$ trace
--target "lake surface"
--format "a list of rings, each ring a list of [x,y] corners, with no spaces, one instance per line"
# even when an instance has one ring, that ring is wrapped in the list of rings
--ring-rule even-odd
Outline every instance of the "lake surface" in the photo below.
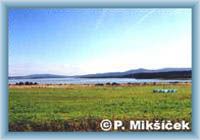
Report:
[[[91,84],[104,83],[104,84],[109,82],[110,83],[116,82],[117,83],[136,83],[153,82],[186,82],[191,82],[191,80],[169,80],[151,79],[142,79],[124,78],[42,78],[40,79],[11,79],[9,80],[9,84],[15,84],[19,82],[27,82],[25,81],[32,82],[36,82],[40,84]]]

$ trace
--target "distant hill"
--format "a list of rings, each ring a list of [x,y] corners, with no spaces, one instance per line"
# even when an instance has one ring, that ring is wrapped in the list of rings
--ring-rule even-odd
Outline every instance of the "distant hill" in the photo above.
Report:
[[[151,79],[155,78],[155,79],[159,78],[168,79],[172,79],[183,78],[183,79],[187,78],[191,78],[191,68],[164,68],[162,69],[153,70],[143,69],[139,69],[131,70],[123,72],[117,72],[103,73],[91,74],[79,76],[79,77],[84,78],[128,78],[145,79]]]
[[[49,78],[66,78],[70,77],[85,78],[127,78],[146,79],[190,79],[192,74],[192,69],[190,68],[166,68],[154,70],[144,69],[140,68],[140,69],[131,70],[123,72],[115,72],[101,73],[84,75],[68,76],[63,75],[45,74],[36,74],[24,76],[12,76],[8,78],[10,79],[30,79]]]
[[[192,74],[190,70],[188,71],[172,71],[162,72],[144,73],[138,73],[125,75],[124,78],[128,78],[143,79],[191,79]]]
[[[9,79],[33,79],[48,78],[66,78],[70,76],[59,75],[49,74],[32,74],[34,75],[20,76],[10,76]]]

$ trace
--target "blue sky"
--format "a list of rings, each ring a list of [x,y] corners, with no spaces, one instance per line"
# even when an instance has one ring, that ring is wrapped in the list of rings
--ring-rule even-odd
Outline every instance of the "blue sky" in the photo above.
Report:
[[[54,74],[71,75],[106,72],[119,71],[123,71],[140,68],[154,69],[170,67],[191,67],[191,9],[105,9],[100,8],[96,9],[9,9],[9,76],[49,73]]]

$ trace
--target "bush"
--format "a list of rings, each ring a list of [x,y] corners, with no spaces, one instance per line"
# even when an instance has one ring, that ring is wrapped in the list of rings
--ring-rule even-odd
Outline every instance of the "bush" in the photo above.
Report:
[[[97,84],[94,85],[96,86],[103,86],[105,85],[101,83],[97,83]]]
[[[121,85],[115,82],[112,83],[113,86],[117,85]]]
[[[111,83],[107,82],[106,85],[111,85]]]
[[[17,82],[16,85],[37,85],[39,83],[36,82],[32,83],[34,82],[30,82],[26,81],[27,82]]]

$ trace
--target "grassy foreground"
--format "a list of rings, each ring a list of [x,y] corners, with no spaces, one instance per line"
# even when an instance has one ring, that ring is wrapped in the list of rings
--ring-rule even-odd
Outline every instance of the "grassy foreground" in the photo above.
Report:
[[[136,85],[102,86],[80,85],[52,86],[32,86],[34,87],[26,86],[22,87],[12,86],[9,87],[9,130],[12,131],[100,131],[99,124],[102,119],[109,119],[113,120],[118,119],[126,121],[131,120],[170,120],[176,122],[176,121],[185,120],[191,122],[192,103],[191,98],[191,84],[179,84],[157,85],[150,85]],[[166,94],[162,93],[153,93],[152,90],[156,88],[177,88],[177,93]]]

